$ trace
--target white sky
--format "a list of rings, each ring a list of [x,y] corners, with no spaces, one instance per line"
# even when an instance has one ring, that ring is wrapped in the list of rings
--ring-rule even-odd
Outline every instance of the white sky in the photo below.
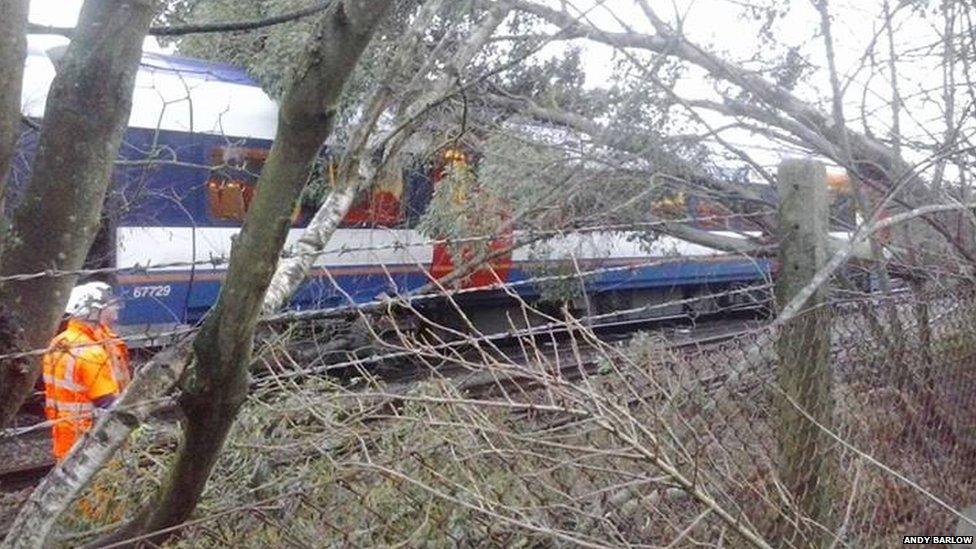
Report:
[[[786,17],[778,18],[772,28],[776,43],[774,51],[761,46],[758,37],[759,22],[741,18],[744,3],[733,0],[650,0],[657,14],[672,23],[679,16],[683,22],[683,32],[697,44],[747,68],[758,50],[768,59],[771,53],[784,54],[786,47],[799,47],[799,53],[816,67],[826,67],[823,38],[820,34],[820,17],[810,0],[789,1]],[[887,44],[885,35],[878,36],[873,59],[885,69],[869,80],[870,72],[864,66],[865,51],[882,27],[883,0],[831,0],[832,30],[838,68],[843,81],[850,78],[851,84],[845,95],[845,115],[852,127],[861,130],[860,110],[865,107],[876,132],[883,137],[891,124],[887,105],[891,94],[887,73]],[[914,93],[941,85],[942,72],[937,60],[929,57],[913,61],[901,56],[898,60],[899,89],[907,103],[902,115],[902,133],[908,137],[927,136],[926,132],[941,133],[942,115],[938,104],[907,99]],[[606,31],[623,31],[617,17],[634,30],[654,34],[653,28],[633,0],[569,0],[580,12],[587,10],[588,21]],[[937,40],[942,20],[917,18],[904,10],[895,16],[895,47],[898,52]],[[577,41],[583,45],[588,84],[599,85],[612,79],[614,49],[587,41]],[[830,112],[831,89],[827,70],[815,71],[799,83],[794,91],[801,99],[820,105],[825,112]],[[725,136],[732,142],[747,149],[762,165],[773,166],[789,151],[776,146],[771,150],[759,144],[762,140],[745,131],[730,131]],[[691,69],[676,88],[682,97],[714,99],[719,98],[702,70]],[[714,127],[729,120],[708,111],[699,111]],[[900,3],[896,0],[891,0],[892,7]]]
[[[29,20],[33,23],[61,27],[71,27],[75,25],[84,0],[31,0],[30,5]],[[68,43],[65,37],[48,36],[31,38],[34,43],[49,43],[55,45]],[[144,43],[144,51],[157,52],[170,52],[161,48],[155,38],[147,37]]]
[[[833,30],[840,73],[853,76],[847,115],[851,121],[858,119],[857,109],[863,104],[880,111],[878,115],[883,121],[887,115],[883,108],[889,94],[886,78],[876,76],[869,84],[869,93],[862,96],[866,72],[852,73],[860,65],[865,48],[877,30],[883,0],[832,0]],[[685,33],[698,43],[748,67],[748,59],[756,52],[758,22],[740,19],[741,9],[734,0],[651,0],[660,16],[671,19],[677,14],[683,18]],[[824,66],[823,43],[819,35],[819,17],[809,0],[790,1],[787,16],[778,20],[773,29],[777,42],[783,46],[802,46],[801,53],[815,65]],[[587,11],[590,22],[610,32],[622,29],[610,12],[614,13],[634,29],[651,33],[651,27],[632,0],[603,0],[602,6]],[[73,26],[84,0],[32,0],[30,18],[33,23],[58,26]],[[614,63],[620,57],[611,48],[588,41],[576,41],[582,45],[588,86],[600,86],[610,82]],[[902,13],[898,20],[897,35],[899,48],[933,39],[937,22],[913,19]],[[829,111],[830,87],[826,72],[821,70],[799,84],[795,92],[805,100],[817,103]],[[905,92],[916,91],[933,78],[942,78],[936,67],[903,65],[899,69]],[[941,116],[935,105],[911,105],[913,119],[903,120],[903,133],[921,133],[924,127]],[[772,165],[786,152],[781,149],[765,150],[750,133],[740,132],[729,139],[749,148],[761,163]],[[684,96],[716,98],[710,82],[703,78],[701,71],[691,70],[678,89]],[[67,40],[62,37],[32,37],[32,43],[64,44]],[[599,0],[570,0],[569,4],[583,10],[593,7]],[[146,38],[145,51],[163,51],[154,38]],[[709,120],[721,125],[721,117],[708,114]],[[883,54],[878,62],[885,63]]]

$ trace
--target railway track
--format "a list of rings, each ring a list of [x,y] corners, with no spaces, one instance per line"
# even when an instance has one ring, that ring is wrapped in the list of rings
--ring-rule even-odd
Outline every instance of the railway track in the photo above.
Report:
[[[586,327],[606,343],[624,342],[640,330],[655,329],[673,349],[687,349],[731,339],[759,324],[758,321],[729,320],[709,321],[696,325],[689,323],[686,316],[660,319],[616,321]],[[537,382],[529,376],[514,374],[505,376],[452,365],[434,369],[419,369],[415,365],[381,377],[391,397],[385,405],[398,406],[396,395],[406,393],[412,385],[433,375],[450,380],[463,392],[474,397],[486,397],[504,390],[530,391],[536,388]],[[585,352],[581,360],[579,354],[560,347],[560,342],[567,343],[573,329],[564,326],[557,329],[553,327],[527,329],[500,335],[492,339],[498,360],[519,363],[525,357],[518,357],[523,348],[516,342],[525,337],[547,337],[553,348],[545,350],[542,359],[559,365],[558,375],[567,380],[574,380],[596,372],[600,365],[599,360]],[[0,493],[18,492],[35,485],[55,466],[50,459],[0,470]],[[472,353],[472,349],[454,349],[460,353]],[[343,366],[338,366],[329,373],[339,373]],[[369,363],[368,358],[356,364]]]
[[[531,405],[533,394],[544,388],[545,379],[560,378],[564,381],[574,381],[585,376],[600,374],[601,361],[585,353],[557,349],[548,351],[542,359],[546,362],[559,364],[558,370],[550,370],[543,376],[531,373],[520,373],[517,368],[506,374],[503,368],[485,368],[478,372],[459,367],[439,368],[432,373],[453,385],[463,398],[472,402],[499,397],[507,402],[524,403],[528,406],[511,410],[514,418],[536,416],[535,410]],[[411,381],[386,385],[380,393],[365,389],[359,392],[351,390],[343,396],[352,399],[355,404],[351,407],[356,421],[366,425],[381,423],[399,415],[401,411],[413,398],[410,392],[418,380],[415,376]],[[751,335],[763,324],[759,322],[744,326],[741,321],[729,321],[696,327],[676,328],[665,339],[665,347],[679,353],[708,354],[709,348],[745,335]],[[354,442],[341,441],[325,448],[318,447],[306,457],[313,460],[324,450],[336,456],[359,450],[364,445],[371,446],[380,442],[372,438],[357,437]],[[710,373],[699,380],[703,386],[713,388],[721,385],[729,376],[724,373]],[[581,421],[578,417],[557,416],[543,423],[546,429]],[[654,399],[659,388],[648,387],[647,398]],[[637,400],[632,400],[628,405],[637,404]],[[276,465],[287,466],[286,461]]]
[[[679,353],[697,351],[702,345],[713,345],[749,333],[760,324],[744,325],[740,322],[724,322],[719,324],[710,324],[699,329],[677,328],[670,334],[663,334],[666,349]],[[588,375],[596,374],[603,363],[603,356],[591,350],[557,350],[548,356],[540,357],[543,361],[558,365],[556,370],[549,373],[564,380],[573,381]],[[481,373],[465,377],[457,387],[467,394],[479,396],[493,396],[506,390],[530,391],[539,387],[538,377],[516,374],[507,379],[500,379],[496,373]],[[617,337],[614,341],[626,341],[626,337]],[[519,362],[519,357],[515,357],[511,362]]]
[[[541,343],[564,341],[585,330],[597,336],[606,343],[628,340],[635,332],[653,330],[662,333],[673,340],[729,323],[737,324],[763,317],[763,312],[755,307],[738,311],[706,314],[695,317],[686,314],[638,319],[613,320],[603,319],[596,323],[570,325],[560,320],[528,327],[481,335],[471,338],[459,338],[454,334],[436,334],[428,340],[418,338],[411,342],[417,349],[401,349],[405,346],[399,342],[376,346],[370,354],[361,353],[355,358],[350,358],[351,354],[343,350],[322,352],[321,343],[309,342],[288,349],[295,362],[306,365],[321,364],[320,366],[306,367],[303,374],[290,373],[285,376],[314,375],[326,374],[339,378],[360,376],[364,367],[373,368],[372,377],[388,383],[413,382],[425,378],[429,371],[417,371],[415,358],[419,351],[433,351],[441,353],[462,354],[471,349],[497,349],[503,356],[507,350],[519,351],[527,340]]]
[[[50,453],[51,444],[49,432],[43,417],[28,413],[23,413],[17,417],[16,426],[7,431],[6,435],[0,439],[0,494],[9,494],[18,492],[35,484],[54,466]]]
[[[26,488],[33,487],[42,480],[55,465],[54,460],[48,460],[42,462],[23,465],[7,469],[0,470],[0,492],[7,493],[20,491]]]

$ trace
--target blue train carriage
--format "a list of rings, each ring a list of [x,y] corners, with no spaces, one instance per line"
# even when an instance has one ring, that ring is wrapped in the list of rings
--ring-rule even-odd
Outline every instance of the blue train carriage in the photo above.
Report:
[[[220,63],[146,53],[137,77],[131,117],[120,153],[104,223],[87,265],[121,269],[111,281],[126,301],[119,323],[123,333],[164,333],[179,326],[198,322],[216,300],[231,244],[255,191],[255,183],[276,130],[276,103],[239,68]],[[292,308],[305,309],[371,301],[381,294],[406,293],[450,272],[454,265],[443,243],[432,244],[413,228],[429,201],[438,174],[413,170],[359,198],[314,266],[310,281],[303,285],[292,301]],[[538,274],[538,263],[573,263],[589,270],[609,269],[587,279],[587,291],[615,297],[649,295],[660,299],[765,279],[770,271],[769,262],[744,259],[669,237],[662,237],[649,249],[639,246],[630,232],[569,235],[546,242],[551,254],[541,258],[519,249],[492,266],[490,280],[473,276],[464,283],[470,287],[499,281],[513,283],[522,296],[537,296],[539,287],[525,281]],[[24,115],[39,120],[54,70],[50,52],[32,41],[26,66],[23,105]],[[296,242],[313,209],[298,208],[288,242]],[[30,159],[32,138],[25,136],[23,159]],[[504,294],[497,289],[483,292],[485,299]]]
[[[231,170],[244,171],[254,168],[252,159],[240,151],[267,151],[274,135],[277,109],[273,101],[241,69],[223,64],[145,53],[137,75],[130,118],[120,151],[103,222],[86,267],[149,267],[138,271],[122,271],[110,279],[126,303],[120,319],[123,331],[162,331],[200,318],[194,311],[208,307],[216,296],[221,271],[213,266],[192,264],[198,259],[222,256],[232,234],[237,231],[238,222],[211,210],[207,194],[213,165],[227,164]],[[51,47],[49,38],[30,36],[22,96],[22,112],[30,118],[41,119],[60,46]],[[25,160],[30,160],[36,136],[28,132],[21,141]],[[24,181],[26,161],[20,166],[17,181]]]

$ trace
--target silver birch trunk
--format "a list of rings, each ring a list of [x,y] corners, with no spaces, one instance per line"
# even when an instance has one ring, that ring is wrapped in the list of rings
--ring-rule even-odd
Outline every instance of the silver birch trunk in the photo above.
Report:
[[[280,260],[266,294],[262,308],[265,313],[271,313],[282,307],[293,294],[308,275],[309,271],[315,260],[331,238],[343,217],[349,212],[359,186],[352,184],[330,194],[308,225],[296,245],[292,256]]]

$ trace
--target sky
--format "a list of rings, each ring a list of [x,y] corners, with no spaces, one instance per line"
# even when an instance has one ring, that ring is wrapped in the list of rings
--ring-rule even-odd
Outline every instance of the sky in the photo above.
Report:
[[[701,44],[710,45],[733,59],[742,59],[752,54],[756,40],[748,22],[737,18],[741,10],[733,0],[654,0],[653,4],[663,17],[680,15],[684,23],[684,31]],[[836,14],[833,25],[839,66],[844,73],[859,63],[864,46],[873,34],[865,22],[874,20],[880,11],[881,0],[832,0],[831,8]],[[632,0],[572,0],[571,4],[586,12],[589,21],[603,29],[611,31],[622,30],[612,13],[624,20],[636,30],[651,33],[652,29]],[[819,21],[810,1],[794,1],[786,17],[777,22],[777,41],[787,46],[808,44],[815,36]],[[31,0],[30,19],[33,23],[56,26],[74,26],[84,0]],[[612,48],[590,42],[578,41],[585,44],[583,53],[588,85],[599,86],[610,80],[614,56]],[[923,24],[906,24],[899,27],[900,39],[931,36],[932,29]],[[162,49],[154,38],[148,37],[143,45],[146,51],[173,53],[171,49]],[[820,47],[805,52],[819,62]],[[58,37],[44,38],[62,44],[65,39]],[[826,75],[820,74],[821,81],[814,84],[818,86],[826,83]]]
[[[84,0],[31,0],[30,5],[29,19],[31,23],[60,27],[71,27],[75,25]],[[64,37],[51,36],[34,36],[31,41],[36,44],[49,44],[54,45],[65,44],[69,41]],[[144,50],[149,52],[166,53],[171,51],[162,49],[154,37],[147,37],[144,43]]]
[[[843,81],[851,81],[845,99],[845,114],[853,127],[860,127],[859,117],[862,106],[870,113],[869,118],[880,126],[883,134],[889,122],[890,89],[886,75],[872,74],[865,67],[865,51],[879,37],[883,0],[830,0],[831,23],[837,67]],[[683,32],[697,44],[747,68],[758,49],[767,56],[773,52],[758,43],[758,22],[742,18],[744,2],[736,0],[649,0],[658,15],[670,21],[681,20]],[[778,52],[785,52],[786,47],[798,47],[801,55],[813,65],[823,67],[827,65],[823,38],[820,32],[820,16],[810,0],[778,2],[789,7],[784,17],[777,19],[772,28]],[[654,34],[653,29],[633,0],[569,0],[582,12],[586,11],[589,22],[606,31],[623,31],[619,19],[634,30]],[[903,100],[924,88],[941,84],[941,69],[930,57],[914,61],[903,57],[898,60],[898,73]],[[896,49],[900,51],[936,40],[940,21],[920,18],[903,9],[896,17]],[[942,124],[940,107],[934,102],[907,103],[903,112],[902,131],[931,140],[927,133]],[[830,112],[831,87],[827,70],[815,70],[799,83],[794,91],[801,99],[818,104],[826,112]],[[613,48],[585,42],[584,57],[589,83],[610,82]],[[785,155],[795,155],[794,151],[770,144],[767,150],[752,133],[731,131],[729,140],[746,149],[764,165],[773,166]],[[705,78],[703,71],[692,69],[676,89],[684,98],[718,99],[713,82]],[[874,60],[880,64],[887,63],[886,41],[878,43]],[[708,111],[699,111],[716,127],[729,120]]]
[[[757,22],[741,19],[741,3],[734,0],[650,0],[661,17],[683,20],[683,31],[698,43],[746,66],[757,47]],[[839,71],[853,81],[848,112],[855,111],[863,104],[882,113],[889,94],[883,77],[866,83],[866,72],[856,70],[863,62],[865,48],[874,37],[883,0],[832,0],[833,28]],[[779,47],[798,46],[803,55],[815,65],[824,65],[823,43],[818,34],[819,17],[810,1],[793,0],[785,17],[778,19],[773,29]],[[635,30],[652,33],[651,27],[633,0],[569,0],[569,4],[586,14],[590,23],[609,31],[623,30],[617,17]],[[620,56],[612,48],[580,39],[583,50],[583,60],[589,86],[604,86],[611,81],[614,62]],[[57,26],[73,26],[84,0],[31,0],[30,20],[34,23]],[[931,39],[935,34],[934,23],[901,16],[897,35],[901,46]],[[820,101],[826,109],[830,88],[826,70],[813,73],[797,87],[796,93],[808,101]],[[677,89],[684,97],[717,99],[711,82],[692,69]],[[763,149],[752,135],[741,132],[733,138],[737,145],[749,146],[763,164],[772,165],[790,151],[781,148]],[[931,79],[934,68],[909,65],[899,69],[906,90],[912,91]],[[934,106],[922,104],[912,107],[913,118],[902,122],[907,133],[913,126],[921,132],[928,121],[938,119],[939,114]],[[67,43],[66,38],[54,36],[34,36],[31,43],[47,47]],[[145,51],[173,53],[171,49],[162,49],[154,38],[148,37],[144,46]],[[716,124],[723,123],[716,115],[706,114]],[[867,83],[869,93],[861,95],[860,90]]]

